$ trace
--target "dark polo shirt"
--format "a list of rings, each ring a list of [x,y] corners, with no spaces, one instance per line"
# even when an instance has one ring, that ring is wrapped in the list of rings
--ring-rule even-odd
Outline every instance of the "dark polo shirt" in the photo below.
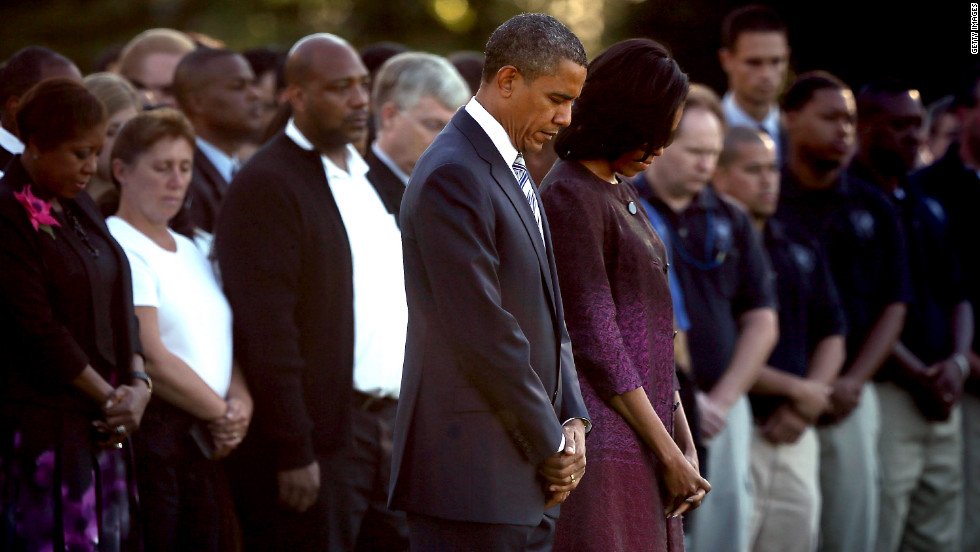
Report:
[[[913,174],[910,179],[912,184],[918,187],[925,196],[938,200],[946,215],[948,222],[946,237],[960,263],[964,294],[972,303],[976,312],[980,303],[980,256],[976,250],[978,221],[978,209],[980,209],[980,175],[965,166],[959,156],[959,145],[955,143],[950,146],[945,156],[933,164]],[[967,389],[973,393],[980,395],[980,382],[971,379],[967,383]],[[980,351],[980,332],[974,333],[973,351]]]
[[[908,261],[914,298],[909,306],[901,341],[914,354],[928,365],[948,357],[953,353],[952,332],[950,317],[954,306],[965,298],[965,290],[958,256],[952,242],[945,208],[937,199],[927,196],[918,185],[904,180],[894,193],[888,195],[900,215],[906,239]],[[855,164],[850,172],[872,183],[874,176],[866,167]],[[878,375],[878,380],[889,380],[895,377],[896,368],[892,360]]]
[[[774,271],[779,308],[779,340],[769,359],[769,366],[800,377],[807,377],[812,353],[818,343],[826,337],[846,334],[845,315],[824,254],[817,243],[789,235],[779,220],[769,220],[763,234],[764,244]],[[776,408],[786,401],[784,397],[766,396],[750,394],[754,416],[761,420],[768,418]]]
[[[844,172],[834,187],[822,190],[803,190],[789,168],[784,168],[781,180],[781,196],[776,218],[782,222],[790,235],[815,242],[826,252],[832,274],[845,311],[848,331],[846,372],[871,328],[887,305],[896,302],[910,303],[912,297],[904,237],[898,215],[886,196],[878,189]]]
[[[688,339],[693,369],[698,387],[709,392],[727,369],[739,333],[738,318],[745,312],[759,308],[776,308],[776,300],[771,271],[758,234],[744,211],[729,201],[718,196],[709,184],[682,213],[675,213],[657,197],[641,175],[634,182],[641,194],[662,216],[670,230],[671,258],[681,286],[691,324]]]

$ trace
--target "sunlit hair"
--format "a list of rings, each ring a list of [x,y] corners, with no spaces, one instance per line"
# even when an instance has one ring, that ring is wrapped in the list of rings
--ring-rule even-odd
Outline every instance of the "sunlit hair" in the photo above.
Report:
[[[694,110],[699,109],[708,111],[715,116],[723,133],[727,132],[727,124],[721,102],[719,96],[710,88],[705,85],[698,83],[693,83],[690,87],[687,97],[684,103],[684,115]]]
[[[733,50],[738,39],[743,33],[750,33],[773,32],[787,35],[787,28],[784,22],[777,12],[769,7],[757,4],[751,4],[736,8],[727,14],[722,22],[721,29],[722,48]]]
[[[137,112],[142,111],[142,103],[139,95],[135,88],[125,79],[118,74],[104,72],[88,75],[83,80],[83,85],[106,106],[108,119],[116,114],[129,108],[134,108]]]
[[[53,78],[42,81],[29,90],[22,97],[15,114],[16,132],[21,141],[26,145],[32,141],[42,151],[50,150],[67,141],[76,139],[92,129],[104,124],[107,119],[106,110],[102,102],[77,81],[66,78]]]
[[[798,76],[789,87],[784,96],[782,107],[784,112],[795,112],[804,108],[810,101],[816,91],[825,89],[834,90],[850,90],[847,84],[829,72],[817,70],[804,73]]]
[[[381,107],[391,101],[401,112],[413,109],[423,97],[432,97],[444,107],[454,111],[469,99],[470,91],[468,86],[455,68],[445,58],[432,54],[420,52],[407,52],[392,57],[382,65],[375,78],[372,97],[377,128],[381,128],[380,115]]]
[[[485,51],[485,61],[482,78],[483,82],[490,82],[501,68],[508,66],[514,66],[527,81],[532,81],[541,76],[556,74],[560,62],[566,59],[584,67],[587,63],[587,57],[583,46],[578,38],[564,25],[552,16],[538,13],[526,13],[515,16],[502,24],[493,32],[487,43]]]
[[[738,146],[747,145],[760,145],[769,147],[774,149],[775,145],[769,135],[762,131],[751,127],[741,126],[735,126],[728,131],[725,136],[722,150],[718,158],[717,165],[718,168],[727,168],[740,159],[741,154]]]
[[[688,79],[662,44],[648,39],[630,39],[611,46],[591,62],[581,95],[573,105],[571,125],[560,132],[555,141],[555,150],[562,159],[598,159],[615,160],[625,153],[643,148],[647,155],[670,142],[673,122],[688,93]]]
[[[162,53],[184,55],[194,50],[197,46],[190,37],[184,33],[169,28],[153,28],[139,34],[127,43],[120,55],[119,68],[119,73],[128,79],[132,79],[145,58],[151,54]]]
[[[193,149],[195,142],[195,136],[193,128],[186,116],[176,109],[168,108],[161,108],[143,113],[129,120],[122,128],[116,138],[111,154],[111,160],[119,159],[128,166],[132,166],[139,158],[161,140],[168,138],[172,139],[184,138]]]

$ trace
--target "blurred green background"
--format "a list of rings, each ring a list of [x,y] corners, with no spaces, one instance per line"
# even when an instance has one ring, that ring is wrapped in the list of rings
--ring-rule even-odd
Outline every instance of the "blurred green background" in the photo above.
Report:
[[[720,20],[729,9],[746,2],[697,0],[670,1],[654,0],[0,0],[0,60],[26,45],[40,44],[68,55],[87,73],[101,54],[149,27],[169,27],[211,35],[236,50],[269,45],[285,48],[307,33],[326,31],[343,36],[357,47],[387,39],[443,55],[461,49],[482,50],[489,33],[501,22],[522,11],[547,11],[562,20],[580,36],[592,56],[616,40],[643,35],[666,43],[693,79],[723,91],[726,82],[717,61]],[[954,75],[979,59],[969,53],[969,2],[950,0],[908,3],[900,8],[893,2],[826,0],[814,2],[766,2],[782,14],[789,24],[794,70],[827,69],[856,86],[876,76],[898,76],[921,88],[927,102],[946,92]]]

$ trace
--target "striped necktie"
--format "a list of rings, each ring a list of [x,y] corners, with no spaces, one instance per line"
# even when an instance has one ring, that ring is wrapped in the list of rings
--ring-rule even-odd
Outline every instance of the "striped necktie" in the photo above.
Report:
[[[544,241],[543,228],[537,198],[534,192],[533,186],[522,154],[518,152],[518,156],[512,166],[512,169],[523,193],[532,211],[536,223],[542,238]]]

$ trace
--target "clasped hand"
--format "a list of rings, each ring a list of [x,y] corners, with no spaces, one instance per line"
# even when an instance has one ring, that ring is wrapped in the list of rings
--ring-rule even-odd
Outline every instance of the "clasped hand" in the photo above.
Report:
[[[563,428],[565,443],[564,449],[548,458],[539,469],[539,473],[545,480],[547,484],[548,499],[545,508],[549,509],[564,502],[584,477],[586,465],[585,425],[581,420],[575,419],[568,422]]]
[[[223,416],[209,422],[208,427],[215,445],[214,459],[224,458],[241,443],[247,433],[252,413],[252,407],[244,401],[232,397],[227,400],[227,410]]]

